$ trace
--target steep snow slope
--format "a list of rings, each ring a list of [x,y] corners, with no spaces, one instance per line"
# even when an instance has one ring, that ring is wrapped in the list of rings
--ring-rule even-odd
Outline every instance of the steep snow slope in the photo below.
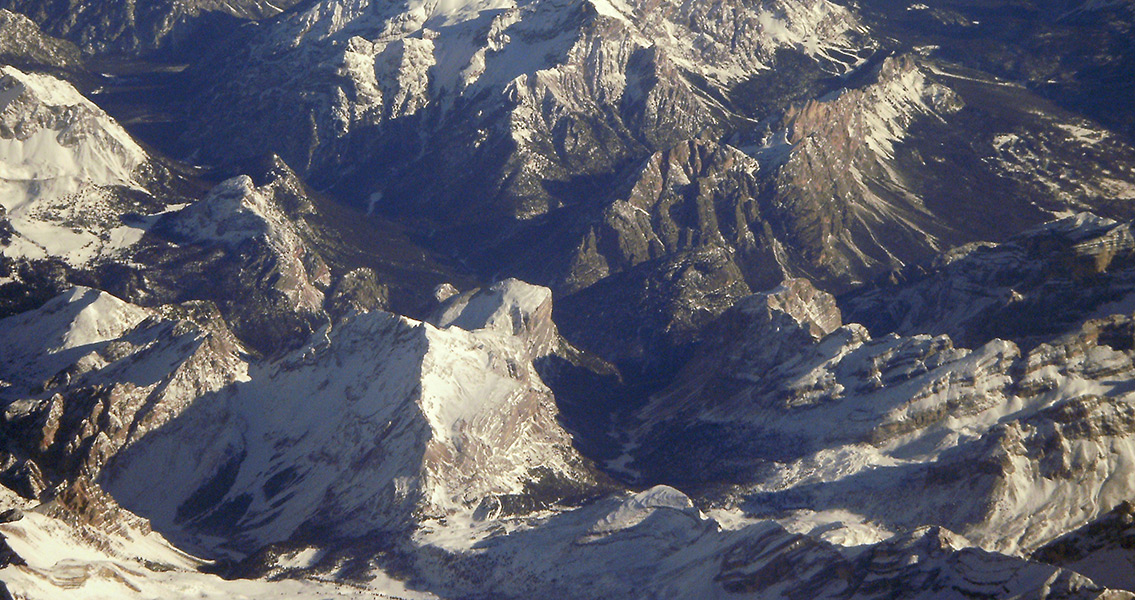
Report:
[[[0,510],[21,509],[22,517],[16,521],[0,524],[0,542],[20,558],[0,568],[0,578],[9,593],[18,598],[134,599],[181,598],[256,600],[284,596],[298,600],[338,598],[356,598],[363,594],[371,598],[403,598],[426,599],[432,595],[411,592],[391,580],[385,588],[373,587],[365,590],[328,583],[309,581],[231,581],[196,571],[203,562],[176,549],[160,536],[147,530],[121,525],[112,533],[91,527],[78,527],[64,514],[54,513],[45,506],[37,507],[0,486]]]
[[[452,327],[445,329],[380,312],[357,315],[315,336],[309,346],[279,360],[251,368],[248,381],[196,399],[190,411],[118,457],[105,484],[123,505],[151,519],[161,531],[178,531],[179,539],[194,538],[197,546],[225,546],[248,552],[270,542],[321,535],[353,536],[376,530],[397,531],[423,520],[472,515],[481,506],[518,513],[580,495],[596,482],[556,421],[554,400],[532,366],[534,348],[520,331],[494,329],[491,322],[470,331]],[[509,309],[515,318],[530,323],[539,318],[548,293],[516,282],[491,291],[489,297],[518,299]],[[152,495],[150,484],[156,477],[167,482],[163,496]],[[201,460],[185,461],[186,448]],[[482,298],[472,298],[470,306],[483,306]],[[215,433],[206,439],[198,433],[204,429]]]
[[[122,301],[110,295],[86,288],[78,288],[49,302],[36,312],[19,314],[4,321],[5,336],[3,341],[4,359],[8,376],[19,380],[8,384],[18,384],[29,388],[44,381],[74,361],[76,354],[84,352],[91,346],[119,338],[150,316],[150,312]]]
[[[15,233],[3,250],[4,256],[36,258],[53,257],[78,265],[115,253],[137,242],[144,230],[122,222],[123,213],[153,211],[152,201],[138,188],[139,170],[148,160],[146,154],[119,125],[67,83],[46,75],[29,74],[8,66],[0,67],[0,201]],[[134,188],[133,193],[125,193],[126,188]]]

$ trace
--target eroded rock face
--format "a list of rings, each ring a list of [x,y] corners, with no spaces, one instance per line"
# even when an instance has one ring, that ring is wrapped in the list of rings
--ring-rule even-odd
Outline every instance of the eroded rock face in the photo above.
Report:
[[[926,117],[947,118],[963,104],[952,90],[930,79],[913,57],[885,60],[871,84],[789,110],[782,130],[769,135],[763,146],[746,147],[746,151],[702,139],[687,141],[653,155],[627,179],[627,185],[605,209],[600,223],[584,234],[564,284],[570,292],[642,263],[708,246],[728,247],[750,282],[780,274],[814,273],[845,281],[933,249],[935,236],[920,228],[931,222],[930,213],[916,201],[874,185],[903,186],[901,175],[894,170],[895,144],[904,139],[915,120]]]
[[[135,256],[139,261],[152,266],[144,276],[146,293],[171,301],[198,299],[215,302],[238,335],[256,349],[268,355],[295,347],[329,319],[324,309],[325,292],[331,284],[331,271],[320,255],[309,246],[310,230],[302,219],[305,207],[289,205],[305,198],[294,188],[298,183],[286,168],[283,174],[257,187],[249,176],[241,176],[222,183],[201,200],[162,217]]]
[[[1031,346],[1059,335],[1087,318],[1125,310],[1132,292],[1132,253],[1135,243],[1128,224],[1081,213],[1022,234],[1001,245],[978,244],[958,248],[925,265],[911,267],[895,273],[890,283],[851,294],[842,301],[845,311],[875,331],[894,331],[901,334],[924,333],[945,333],[967,345],[978,345],[996,336],[1016,340]]]
[[[250,370],[249,379],[226,393],[203,395],[195,400],[192,410],[117,458],[105,484],[126,507],[199,544],[221,533],[248,550],[296,536],[356,536],[370,530],[399,531],[426,520],[469,517],[479,510],[506,514],[529,511],[588,495],[597,482],[585,460],[572,449],[570,436],[558,425],[554,399],[537,374],[532,362],[544,353],[555,330],[550,323],[550,291],[518,282],[506,282],[453,310],[443,329],[378,311],[350,316],[313,338],[310,346]],[[169,481],[166,495],[155,497],[144,483],[158,477]],[[172,448],[190,449],[201,461],[186,462]],[[222,423],[216,436],[202,438],[195,432]]]
[[[1123,476],[1124,450],[1134,430],[1129,426],[1132,398],[1122,382],[1132,371],[1132,354],[1124,334],[1131,318],[1119,316],[1086,324],[1081,332],[1025,352],[1009,341],[995,340],[973,350],[956,347],[949,337],[888,335],[874,340],[860,324],[841,325],[834,299],[797,280],[772,292],[741,301],[722,317],[700,352],[670,386],[639,412],[638,434],[630,439],[637,460],[628,464],[644,476],[696,486],[727,480],[739,486],[718,501],[750,512],[847,509],[893,528],[935,521],[956,530],[983,547],[1004,551],[1028,551],[1112,508],[1132,492]],[[920,501],[909,504],[902,499],[912,481],[918,482]],[[1093,502],[1081,495],[1090,488]]]
[[[0,62],[13,65],[26,67],[31,65],[66,70],[80,68],[80,56],[78,48],[71,44],[45,35],[35,23],[24,15],[0,8]]]
[[[773,332],[795,326],[804,330],[815,340],[819,340],[842,326],[840,311],[833,296],[813,287],[809,281],[802,279],[792,279],[784,282],[777,288],[769,292],[752,296],[745,299],[737,305],[740,312],[752,321],[746,329],[751,332],[754,326],[765,329],[771,338]],[[782,324],[784,318],[789,320]]]
[[[953,90],[931,79],[928,71],[912,56],[885,59],[870,86],[842,91],[833,98],[813,100],[787,111],[785,141],[792,146],[782,166],[777,170],[775,186],[777,201],[785,205],[784,213],[795,216],[785,218],[785,245],[803,253],[805,262],[824,277],[847,278],[846,274],[864,274],[884,266],[900,264],[938,248],[938,235],[931,212],[921,200],[906,191],[908,175],[895,168],[896,147],[910,136],[911,127],[921,119],[947,119],[965,104]]]
[[[256,19],[273,16],[296,2],[289,0],[274,3],[261,0],[240,0],[233,2],[210,0],[177,1],[169,0],[118,0],[93,4],[70,0],[45,4],[26,0],[5,0],[0,7],[28,16],[52,35],[69,40],[87,51],[95,53],[113,51],[140,52],[176,45],[193,36],[208,32],[210,26],[229,23],[225,20]]]
[[[750,228],[758,227],[763,216],[757,204],[758,191],[754,174],[760,168],[757,161],[731,148],[700,140],[690,140],[668,150],[654,154],[631,179],[632,183],[627,191],[605,208],[601,223],[591,227],[581,240],[564,281],[564,290],[570,293],[590,286],[601,280],[639,265],[707,247],[732,247],[740,256],[734,260],[742,262],[762,245]]]
[[[218,391],[245,377],[248,367],[241,357],[243,350],[211,305],[190,305],[151,310],[131,305],[105,293],[86,288],[77,288],[36,310],[0,321],[5,343],[1,379],[6,381],[0,394],[4,401],[3,483],[29,498],[54,502],[62,513],[74,513],[81,522],[97,527],[126,526],[148,530],[143,521],[119,509],[116,502],[94,485],[106,466],[119,452],[176,419],[201,396]]]

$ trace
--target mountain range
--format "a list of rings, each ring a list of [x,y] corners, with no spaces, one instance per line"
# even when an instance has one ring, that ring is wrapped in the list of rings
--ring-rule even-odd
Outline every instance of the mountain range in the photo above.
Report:
[[[1129,1],[655,0],[0,1],[0,598],[1135,598],[1135,108],[1135,4]]]

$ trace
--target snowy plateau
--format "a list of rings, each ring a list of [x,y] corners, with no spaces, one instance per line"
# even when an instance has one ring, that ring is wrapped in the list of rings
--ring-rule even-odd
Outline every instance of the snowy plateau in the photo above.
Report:
[[[0,0],[0,600],[307,599],[1107,599],[1135,598],[1135,4],[1129,0],[322,0]]]

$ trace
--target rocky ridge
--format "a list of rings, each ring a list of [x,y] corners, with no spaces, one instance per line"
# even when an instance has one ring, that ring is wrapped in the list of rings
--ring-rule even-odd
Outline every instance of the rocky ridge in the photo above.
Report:
[[[153,214],[164,208],[144,191],[150,171],[160,169],[118,124],[66,82],[47,75],[31,74],[5,65],[0,72],[0,86],[3,95],[0,110],[0,144],[6,165],[0,176],[7,219],[14,233],[3,251],[5,256],[20,258],[58,258],[78,266],[136,243],[143,230],[121,222],[124,213]]]
[[[4,0],[0,8],[27,15],[47,32],[56,37],[66,39],[81,47],[86,53],[145,52],[181,45],[192,46],[188,41],[197,36],[208,35],[211,28],[231,26],[239,19],[258,19],[274,16],[293,4],[296,0],[280,0],[273,2],[262,0],[219,1],[215,0],[116,0],[94,4],[70,0],[45,3],[26,0]]]
[[[1122,314],[1091,320],[1091,304],[1078,304],[1082,321],[1026,350],[1007,340],[988,339],[972,350],[960,347],[946,334],[885,334],[875,340],[861,324],[843,324],[835,298],[800,280],[791,280],[778,289],[742,300],[711,327],[701,351],[669,387],[638,412],[636,433],[627,441],[630,454],[615,464],[644,478],[706,489],[716,506],[756,516],[812,520],[829,511],[849,511],[888,531],[909,529],[914,522],[937,522],[992,550],[1030,553],[1055,535],[1084,525],[1130,496],[1124,469],[1130,407],[1125,384],[1131,370],[1130,317]],[[1096,222],[1082,218],[1054,224],[1050,230],[1081,240],[1099,233]],[[903,491],[913,485],[924,497],[912,506],[905,502]],[[1005,266],[992,255],[973,262],[996,268]],[[1115,282],[1122,282],[1127,269],[1115,263]],[[952,282],[955,290],[985,290]]]
[[[1114,119],[1082,107],[1080,66],[1061,83],[1039,81],[1035,64],[999,65],[1021,44],[1006,39],[960,59],[957,45],[934,48],[935,32],[890,37],[925,16],[964,40],[990,37],[965,0],[931,10],[896,8],[911,21],[878,19],[886,3],[481,1],[381,3],[310,1],[260,23],[203,15],[215,7],[241,19],[266,16],[251,4],[62,4],[31,16],[90,51],[160,47],[174,63],[158,70],[203,103],[170,130],[187,131],[177,152],[222,165],[191,169],[130,138],[169,106],[147,105],[148,80],[110,57],[77,60],[114,71],[69,85],[71,50],[3,12],[4,89],[1,139],[19,172],[3,174],[17,201],[0,210],[1,368],[0,560],[9,591],[31,596],[352,595],[411,597],[671,597],[1124,597],[1123,566],[1130,463],[1132,346],[1128,253],[1133,150]],[[1107,17],[1119,32],[1124,8],[1089,3],[1063,16],[1024,3],[991,23],[1042,15],[1023,43]],[[1124,49],[1111,41],[1092,60],[1106,73],[1122,72]],[[124,128],[76,89],[120,116],[122,96],[140,97]],[[177,50],[181,35],[210,41],[204,54]],[[443,268],[419,244],[451,254]],[[357,211],[335,206],[307,180]],[[197,568],[247,580],[221,581]]]

